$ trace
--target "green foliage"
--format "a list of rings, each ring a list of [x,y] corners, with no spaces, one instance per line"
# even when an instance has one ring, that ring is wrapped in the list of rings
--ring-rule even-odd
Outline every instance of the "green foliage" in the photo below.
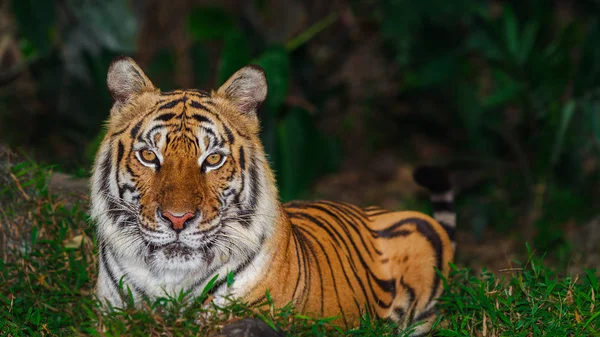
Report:
[[[40,54],[45,54],[49,52],[56,40],[56,13],[53,3],[50,1],[39,2],[34,0],[14,0],[10,3],[17,17],[19,25],[19,29],[22,35],[24,52],[30,57],[37,56]],[[36,24],[31,24],[32,20]]]
[[[222,40],[226,38],[228,34],[232,33],[237,30],[235,19],[229,14],[221,8],[211,7],[200,7],[194,9],[190,14],[188,24],[189,22],[189,31],[193,38],[200,41],[213,39]]]
[[[558,276],[551,270],[543,266],[540,259],[531,256],[529,261],[510,271],[512,275],[498,278],[486,270],[479,276],[472,276],[469,270],[453,266],[450,278],[445,284],[445,292],[440,299],[440,305],[447,315],[446,326],[438,331],[438,336],[469,336],[478,335],[485,330],[489,336],[594,336],[600,334],[600,320],[596,295],[599,290],[598,279],[593,270],[588,270],[582,279]]]
[[[454,150],[454,157],[438,159],[464,165],[463,158],[498,177],[494,183],[496,193],[502,194],[501,205],[496,204],[488,215],[499,213],[496,219],[504,229],[512,222],[504,214],[515,208],[527,219],[524,229],[530,232],[548,225],[548,219],[557,218],[557,212],[566,211],[547,206],[554,196],[545,192],[540,195],[539,190],[550,191],[554,188],[570,189],[574,195],[597,187],[597,174],[583,173],[582,164],[586,159],[598,155],[600,72],[596,61],[600,51],[596,42],[600,34],[597,18],[582,6],[573,6],[573,18],[560,21],[562,9],[546,1],[511,1],[496,3],[466,0],[451,3],[441,0],[417,1],[383,1],[378,12],[382,32],[400,68],[401,96],[407,100],[433,102],[418,112],[439,130],[446,130],[437,136]],[[538,242],[552,242],[551,238],[544,238]],[[554,223],[552,228],[558,228],[560,224]],[[476,207],[487,207],[478,202]],[[502,185],[502,180],[511,182]]]

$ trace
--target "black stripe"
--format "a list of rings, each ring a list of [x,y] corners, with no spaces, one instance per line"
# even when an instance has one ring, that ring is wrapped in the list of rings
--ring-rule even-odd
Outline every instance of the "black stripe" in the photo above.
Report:
[[[199,102],[194,100],[191,100],[190,106],[193,108],[200,109],[209,112],[213,112],[206,107],[206,106]]]
[[[454,210],[454,206],[453,202],[443,201],[432,201],[432,208],[434,212],[443,211],[453,212]]]
[[[192,96],[196,96],[202,98],[209,97],[211,96],[210,93],[204,90],[198,89],[187,89],[185,93],[186,94],[188,94]]]
[[[239,165],[242,171],[245,170],[245,155],[244,148],[241,146],[240,145],[239,152]]]
[[[128,162],[126,165],[126,169],[129,174],[134,178],[139,178],[139,175],[134,173],[129,164]]]
[[[184,97],[174,100],[164,104],[157,109],[159,110],[170,109],[174,107],[180,103],[185,102],[186,102],[187,99],[184,95]]]
[[[429,241],[436,254],[436,266],[439,270],[443,270],[442,261],[442,242],[437,232],[432,227],[431,223],[425,220],[418,218],[406,218],[385,229],[394,231],[393,230],[400,227],[411,224],[414,224],[419,232]],[[436,271],[432,270],[434,276],[434,280],[428,304],[434,298],[440,285],[440,277]]]
[[[420,219],[416,218],[412,220],[416,225],[419,231],[430,243],[434,249],[436,253],[436,266],[439,270],[443,270],[442,261],[442,243],[440,238],[437,232],[433,229],[431,224],[427,221]],[[427,303],[431,302],[435,296],[440,285],[440,276],[435,270],[431,270],[434,276],[434,284],[431,290],[431,294]],[[412,219],[407,219],[403,221],[407,221]]]
[[[338,286],[338,282],[335,281],[335,277],[332,269],[332,265],[326,253],[326,256],[334,284],[337,284],[334,288],[338,299],[338,303],[345,325],[348,326],[348,323],[339,299],[339,295],[337,290]],[[358,282],[363,292],[363,296],[365,296],[365,300],[369,300],[367,294],[363,284],[359,279],[353,261],[349,260],[348,263],[352,266],[352,270],[354,274],[355,278]],[[342,273],[350,289],[352,289],[352,284],[349,277],[348,273],[343,268]],[[333,249],[336,255],[338,260],[337,265],[343,266],[343,260],[338,249]],[[356,296],[352,296],[354,297],[356,305],[360,312],[360,306],[358,306],[358,302],[356,300]],[[346,244],[346,251],[350,252],[349,250]],[[321,245],[318,240],[315,241],[320,245]],[[334,240],[338,241],[337,240],[334,236]],[[324,251],[323,247],[321,246]]]
[[[260,251],[255,251],[248,257],[246,259],[242,264],[238,265],[234,271],[233,272],[234,280],[237,275],[245,270],[251,264],[258,253]],[[227,279],[227,275],[226,274],[223,278],[217,281],[212,289],[211,293],[214,293],[218,291],[225,283]]]
[[[322,253],[325,257],[327,261],[327,265],[331,274],[331,279],[332,277],[333,284],[337,285],[335,274],[333,270],[331,261],[327,252],[325,248],[314,235],[305,229],[298,228],[305,231],[308,236],[312,237],[314,242],[321,248]],[[320,268],[319,263],[316,264],[319,269],[319,273],[321,277],[321,292],[322,290],[321,297],[321,315],[324,315],[324,303],[323,282],[323,275]],[[334,286],[334,288],[337,300],[338,306],[345,324],[347,325],[346,317],[345,317],[343,309],[341,304],[337,286]]]
[[[161,96],[168,96],[166,97],[172,96],[185,94],[180,90],[173,90],[171,91],[161,92]]]
[[[369,257],[373,260],[373,255],[371,251],[372,250],[381,256],[383,254],[375,248],[372,241],[367,243],[366,239],[357,224],[362,224],[365,229],[372,233],[373,232],[365,223],[361,218],[348,209],[343,204],[327,201],[321,201],[310,206],[319,209],[331,216],[345,222],[345,224],[349,224],[352,229],[357,233],[362,244],[366,249]],[[320,204],[329,206],[329,209],[318,205]],[[343,222],[341,228],[347,229]],[[371,250],[367,249],[371,247]]]
[[[292,301],[295,301],[296,291],[297,293],[298,289],[302,275],[301,256],[302,251],[300,248],[300,243],[299,243],[295,229],[295,227],[292,227],[292,238],[294,241],[296,249],[297,268],[298,274],[294,288],[294,290],[292,296]]]
[[[120,194],[123,194],[125,191],[134,192],[136,191],[135,186],[134,186],[130,184],[126,183],[121,186],[120,187]],[[122,195],[121,198],[123,198]]]
[[[292,218],[304,218],[310,223],[314,224],[325,230],[328,234],[336,243],[341,242],[346,247],[346,251],[350,253],[351,251],[347,243],[349,242],[354,250],[354,254],[347,254],[350,256],[357,256],[361,264],[367,275],[373,278],[379,287],[381,289],[385,292],[390,293],[392,298],[394,298],[396,293],[395,285],[393,280],[384,280],[377,277],[370,268],[368,263],[364,259],[358,247],[342,222],[336,228],[342,228],[346,233],[346,239],[330,224],[326,221],[322,221],[304,212],[299,212],[297,213],[290,213]],[[368,298],[360,277],[355,272],[355,277],[363,290],[363,294]],[[382,302],[377,295],[372,287],[370,288],[373,298],[377,299],[377,302]],[[326,209],[314,207],[328,214],[338,222],[339,218],[331,215]],[[385,309],[391,307],[391,302],[389,304],[383,303],[382,305]],[[338,235],[341,241],[337,241],[332,231]],[[363,240],[363,246],[366,248]],[[350,262],[352,266],[354,262]],[[329,225],[326,228],[325,224]],[[358,235],[360,236],[362,242],[362,236]]]
[[[249,307],[253,307],[264,301],[267,299],[265,295],[264,295],[253,301],[248,304]]]
[[[451,241],[453,241],[455,240],[455,236],[456,228],[453,226],[451,226],[445,222],[437,220],[440,223],[447,233]]]
[[[339,211],[341,214],[350,216],[356,219],[356,225],[360,225],[366,230],[372,233],[375,232],[367,224],[368,221],[370,221],[368,215],[364,213],[361,209],[352,205],[345,203],[334,202],[326,200],[322,200],[318,203],[326,204]],[[380,255],[382,254],[379,251],[373,247],[374,250]]]
[[[223,127],[227,137],[227,139],[230,144],[234,143],[234,137],[230,129],[225,125],[223,125]]]
[[[114,221],[116,221],[118,217],[125,212],[110,198],[104,197],[104,195],[110,195],[110,184],[111,162],[111,154],[112,150],[113,149],[109,148],[106,155],[99,168],[100,174],[100,190],[103,195],[103,198],[108,204],[108,209],[107,215]]]
[[[311,283],[312,275],[310,267],[309,257],[307,256],[308,248],[306,247],[307,243],[307,239],[303,234],[298,232],[298,228],[296,226],[292,226],[292,231],[297,238],[299,243],[300,243],[299,248],[302,258],[302,269],[305,274],[304,278],[305,278],[304,286],[300,298],[302,304],[299,310],[304,311],[307,304],[309,300],[308,295],[310,291],[309,286]]]
[[[217,138],[215,133],[210,129],[206,128],[203,128],[203,130],[207,133],[212,136],[213,139],[216,139]]]
[[[106,250],[107,249],[108,249],[104,243],[101,243],[101,248],[99,249],[100,257],[100,262],[104,267],[105,271],[106,270],[112,285],[113,285],[118,295],[123,299],[123,293],[122,293],[120,288],[119,287],[119,283],[111,268],[109,266],[107,261]]]
[[[385,210],[381,211],[368,211],[368,213],[367,213],[369,217],[373,217],[385,214],[387,214],[391,213],[391,211]]]
[[[142,85],[146,86],[146,80],[145,82],[144,78],[136,68],[135,66],[128,66],[129,70],[134,72],[137,78],[138,77],[144,84]]]
[[[154,139],[150,139],[150,135],[156,131],[162,129],[167,128],[172,125],[159,124],[154,126],[150,129],[145,132],[145,134],[140,134],[137,140],[137,141],[141,142],[145,141],[149,143],[154,143]],[[133,148],[133,143],[132,146]]]
[[[396,308],[394,308],[393,311],[397,317],[395,317],[394,321],[399,325],[403,323],[406,313],[404,309],[405,308],[398,307]]]
[[[124,152],[124,147],[123,143],[120,141],[118,142],[117,161],[117,169],[115,169],[115,177],[117,185],[118,187],[119,185],[119,176],[118,172],[119,172],[118,168],[123,158]],[[119,186],[119,197],[123,199],[123,192]]]
[[[166,114],[159,115],[159,116],[155,118],[155,120],[164,121],[168,121],[174,118],[177,115],[174,113],[164,113]]]
[[[250,173],[250,181],[251,189],[250,194],[249,207],[254,210],[256,208],[258,201],[258,197],[259,181],[257,163],[256,165],[255,160],[253,160],[249,169]]]
[[[414,320],[414,322],[418,322],[424,320],[425,320],[436,314],[435,306],[430,309],[419,314]]]
[[[110,183],[111,161],[111,157],[110,153],[112,150],[110,147],[105,153],[105,157],[101,164],[99,168],[100,172],[101,180],[100,188],[103,193],[109,194],[110,190]]]
[[[122,129],[115,132],[110,135],[111,138],[116,137],[126,132],[130,125],[128,125]]]
[[[133,280],[130,280],[126,283],[129,285],[133,288],[133,290],[139,294],[144,298],[149,298],[148,294],[133,282]],[[108,253],[110,253],[112,258],[117,266],[120,270],[125,271],[125,269],[121,266],[120,265],[118,259],[115,258],[114,254],[111,249]],[[104,247],[107,248],[109,247]]]
[[[379,231],[377,231],[376,237],[379,238],[387,238],[385,239],[395,238],[401,236],[408,236],[413,233],[412,231],[403,229],[398,229],[398,227],[392,226]]]
[[[196,114],[193,114],[189,117],[191,117],[197,121],[200,122],[205,122],[212,123],[211,120],[204,116]]]
[[[220,123],[225,127],[225,125],[219,115],[213,111],[208,108],[207,105],[212,106],[216,105],[211,101],[207,100],[205,100],[201,103],[197,101],[192,100],[190,104],[191,107],[203,110],[212,114],[217,120]],[[250,137],[234,127],[233,126],[234,131],[242,137],[242,138],[247,139],[251,139]],[[234,141],[230,139],[230,143]]]
[[[131,138],[135,139],[143,122],[143,120],[140,120],[132,129],[130,134],[131,136]]]
[[[409,296],[409,302],[412,306],[413,301],[414,302],[416,295],[416,294],[415,290],[404,281],[404,276],[401,276],[400,280],[399,281],[400,285],[406,290]]]

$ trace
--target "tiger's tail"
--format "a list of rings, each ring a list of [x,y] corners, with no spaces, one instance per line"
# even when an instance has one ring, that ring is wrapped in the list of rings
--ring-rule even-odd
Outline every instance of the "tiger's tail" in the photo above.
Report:
[[[433,217],[443,226],[452,242],[454,248],[455,244],[456,216],[454,208],[454,195],[450,181],[447,172],[439,166],[420,166],[413,173],[414,180],[421,186],[426,188],[430,191],[433,213]]]

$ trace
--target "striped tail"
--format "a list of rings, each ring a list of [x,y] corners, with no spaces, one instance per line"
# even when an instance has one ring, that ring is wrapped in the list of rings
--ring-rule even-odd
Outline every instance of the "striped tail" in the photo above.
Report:
[[[456,220],[456,214],[454,208],[454,196],[451,184],[446,171],[440,167],[434,166],[422,166],[415,169],[413,176],[414,180],[421,186],[426,188],[430,191],[433,211],[433,216],[446,230],[452,242],[454,248],[455,242]]]

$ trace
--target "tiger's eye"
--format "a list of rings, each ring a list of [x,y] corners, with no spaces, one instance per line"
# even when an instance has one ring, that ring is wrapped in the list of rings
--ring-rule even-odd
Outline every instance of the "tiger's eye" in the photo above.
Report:
[[[215,165],[219,164],[222,158],[222,155],[217,153],[216,153],[209,155],[206,159],[207,164],[210,165]]]
[[[156,158],[156,154],[152,151],[147,149],[141,151],[140,155],[143,161],[148,162],[146,163],[151,163],[155,161],[157,157]]]

